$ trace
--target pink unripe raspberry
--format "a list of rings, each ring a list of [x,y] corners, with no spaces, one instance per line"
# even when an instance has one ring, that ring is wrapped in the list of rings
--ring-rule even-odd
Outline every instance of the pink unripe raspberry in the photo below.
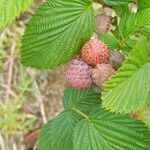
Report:
[[[109,31],[111,24],[111,20],[110,16],[103,14],[99,14],[96,16],[95,31],[96,33],[101,34],[107,33]]]
[[[92,74],[92,78],[94,83],[99,86],[101,85],[112,76],[115,72],[115,71],[110,64],[99,64],[96,66],[97,67],[93,69]]]
[[[93,66],[99,64],[104,63],[107,59],[109,56],[109,52],[106,44],[101,41],[97,39],[92,39],[90,40],[86,43],[85,44],[83,47],[81,52],[82,58],[86,63]]]
[[[93,83],[92,80],[91,76],[92,74],[92,68],[85,63],[82,59],[78,57],[78,58],[73,59],[69,64],[66,69],[65,71],[65,75],[66,79],[70,85],[71,86],[78,89],[82,89],[91,87]]]

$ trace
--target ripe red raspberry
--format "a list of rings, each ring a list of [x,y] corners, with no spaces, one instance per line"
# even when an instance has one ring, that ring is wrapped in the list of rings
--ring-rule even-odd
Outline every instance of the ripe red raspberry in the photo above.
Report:
[[[108,62],[108,63],[112,65],[115,70],[117,70],[120,66],[121,68],[122,63],[125,59],[124,55],[121,53],[117,51],[112,51],[111,53],[110,51],[110,56]]]
[[[92,72],[92,68],[85,63],[82,59],[78,57],[78,58],[73,59],[67,67],[65,71],[65,75],[66,79],[71,86],[78,89],[82,89],[91,87],[93,83],[91,78]]]
[[[86,43],[85,44],[83,47],[81,52],[82,58],[87,64],[95,66],[94,65],[100,64],[105,62],[109,56],[109,52],[106,44],[97,39],[92,39],[90,40]]]
[[[107,33],[109,31],[111,24],[111,20],[110,16],[103,14],[99,14],[96,16],[95,31],[96,33],[101,34]]]
[[[97,67],[93,69],[92,74],[92,78],[94,83],[99,86],[103,84],[107,79],[108,81],[108,77],[109,79],[115,72],[115,71],[110,64],[99,64],[96,66]]]

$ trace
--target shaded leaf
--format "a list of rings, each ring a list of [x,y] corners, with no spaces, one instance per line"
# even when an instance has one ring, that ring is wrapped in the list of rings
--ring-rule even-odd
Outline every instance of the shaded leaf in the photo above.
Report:
[[[150,25],[148,26],[144,26],[146,27],[141,28],[141,34],[146,35],[144,36],[150,37]]]
[[[118,6],[113,6],[113,8],[118,16],[123,16],[121,15],[127,12],[129,12],[129,8],[128,5],[116,5]]]
[[[38,149],[41,150],[95,150],[106,149],[115,150],[118,148],[122,150],[126,150],[130,149],[137,150],[142,150],[150,146],[150,134],[145,126],[139,121],[132,120],[128,115],[119,115],[108,112],[100,108],[95,106],[96,103],[99,106],[99,99],[99,95],[96,96],[93,89],[83,90],[77,90],[70,87],[66,89],[64,99],[64,104],[65,110],[51,121],[46,124],[41,131],[39,138]],[[92,100],[96,102],[92,104]],[[82,107],[84,103],[85,107]]]
[[[64,111],[51,121],[50,121],[46,124],[45,124],[40,133],[38,146],[38,150],[71,150],[72,148],[72,143],[73,145],[72,139],[72,135],[73,129],[76,124],[80,119],[80,116],[72,112],[68,111]]]
[[[116,149],[125,150],[145,150],[149,148],[150,146],[150,134],[146,127],[145,128],[144,124],[139,121],[131,120],[131,118],[126,115],[123,115],[111,114],[103,110],[97,110],[90,116],[90,120],[84,120],[79,122],[76,126],[74,131],[73,146],[73,150],[118,150]]]

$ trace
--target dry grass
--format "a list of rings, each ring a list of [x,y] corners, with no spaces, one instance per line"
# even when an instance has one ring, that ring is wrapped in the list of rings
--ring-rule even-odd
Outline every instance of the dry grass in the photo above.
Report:
[[[65,81],[63,76],[64,66],[60,67],[53,71],[39,71],[32,69],[23,67],[19,62],[20,50],[20,45],[21,37],[25,29],[25,26],[34,10],[41,2],[38,0],[31,8],[28,12],[24,13],[19,19],[0,32],[0,117],[0,150],[19,150],[36,149],[35,143],[37,138],[37,134],[42,125],[49,119],[52,118],[60,112],[62,108],[62,100],[63,92],[65,85]]]

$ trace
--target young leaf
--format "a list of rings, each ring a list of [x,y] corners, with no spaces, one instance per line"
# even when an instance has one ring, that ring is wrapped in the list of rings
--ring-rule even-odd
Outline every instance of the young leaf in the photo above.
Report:
[[[150,25],[150,8],[148,8],[143,10],[142,10],[135,14],[136,13],[125,13],[122,17],[118,28],[117,33],[120,37],[127,38],[131,35],[132,35],[141,30],[143,27],[148,26]]]
[[[72,140],[72,135],[73,129],[77,122],[81,119],[79,115],[73,112],[69,111],[64,111],[51,121],[50,121],[46,124],[45,124],[40,133],[38,146],[38,150],[71,150],[72,148],[73,143]]]
[[[33,0],[18,0],[20,1],[16,0],[0,0],[0,29],[1,29],[6,26],[6,25],[12,21],[17,17],[21,14],[20,13],[28,9],[29,7],[33,2]]]
[[[139,121],[137,121],[131,120],[131,118],[125,115],[123,115],[111,114],[103,110],[98,110],[91,114],[90,116],[90,120],[83,120],[79,122],[76,126],[74,130],[73,143],[73,150],[118,150],[116,149],[125,150],[145,150],[149,148],[150,146],[150,134],[146,127]]]
[[[117,49],[118,49],[119,45],[119,40],[112,34],[102,34],[104,35],[99,35],[99,39],[107,44],[107,45],[110,50]]]
[[[47,0],[47,2],[42,5],[36,12],[33,16],[27,27],[25,34],[23,37],[22,43],[21,60],[23,65],[38,68],[48,68],[52,69],[61,64],[68,62],[74,55],[78,53],[83,44],[89,39],[93,31],[94,25],[94,14],[90,0],[70,0],[72,1],[64,0]]]
[[[112,78],[111,80],[107,82],[104,86],[104,90],[102,94],[102,103],[104,108],[108,109],[113,112],[118,112],[122,113],[123,112],[127,113],[138,110],[141,107],[146,103],[148,96],[149,89],[150,75],[150,64],[148,64],[149,55],[150,55],[149,45],[146,39],[144,37],[133,49],[130,53],[128,58],[123,65],[118,71]]]

